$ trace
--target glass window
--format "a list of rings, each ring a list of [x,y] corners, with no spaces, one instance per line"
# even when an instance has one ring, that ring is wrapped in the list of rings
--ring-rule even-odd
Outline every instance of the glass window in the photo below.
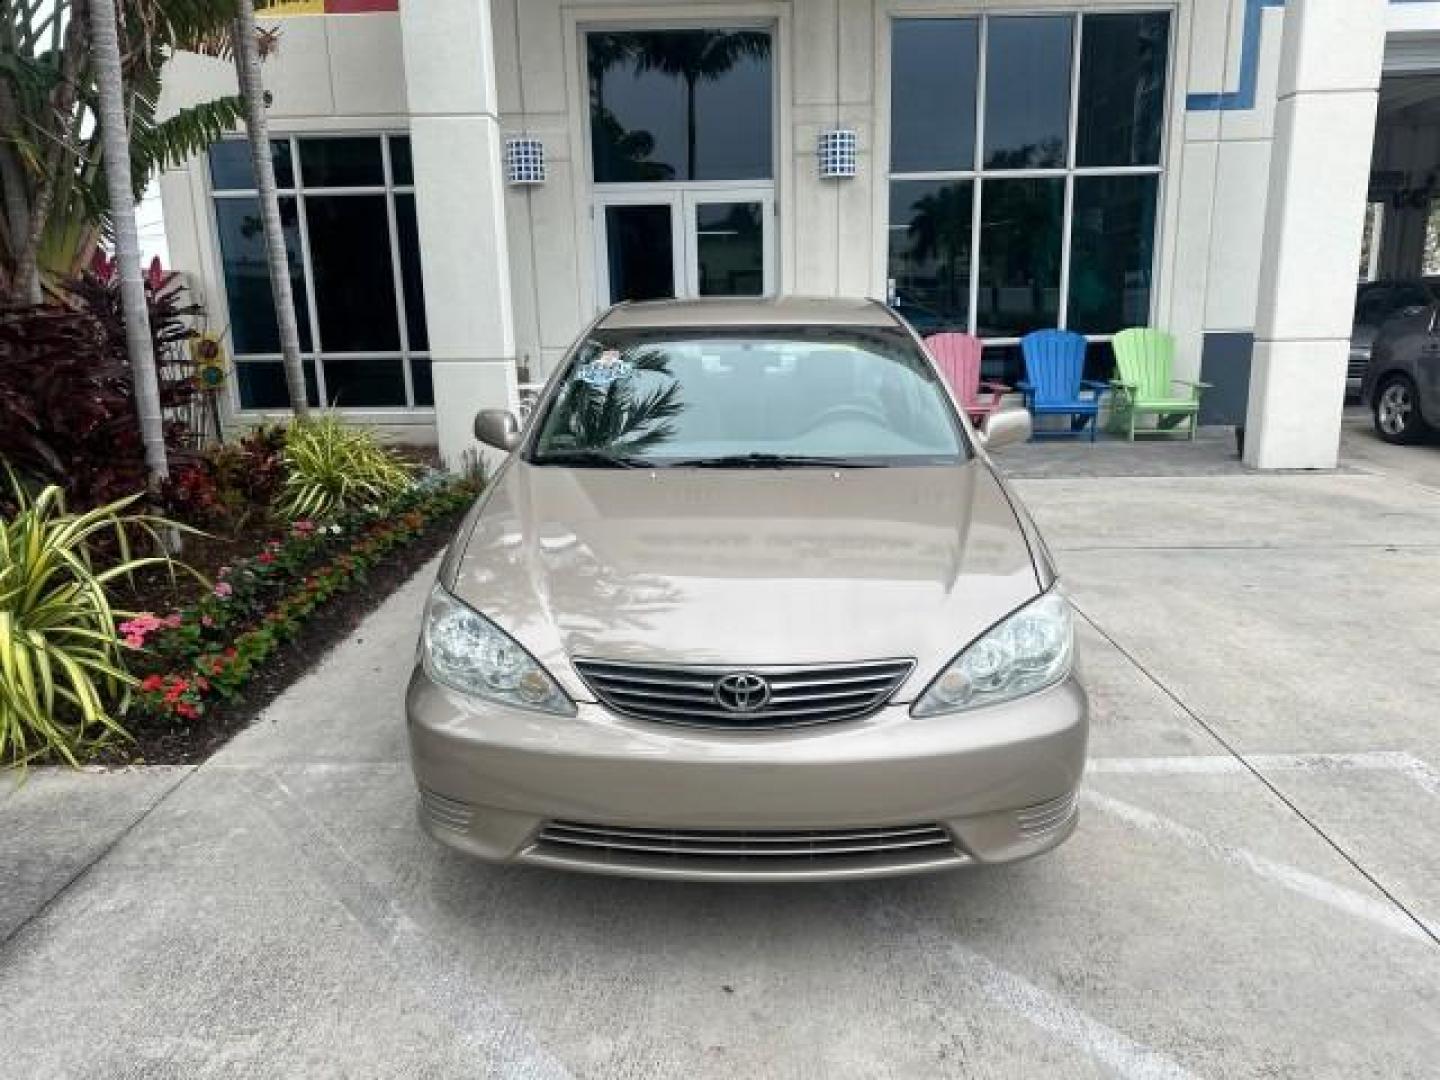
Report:
[[[559,390],[540,423],[532,462],[606,467],[608,458],[645,459],[659,465],[763,466],[836,464],[932,464],[962,461],[967,452],[950,402],[937,376],[909,336],[895,328],[734,333],[603,332],[581,346],[561,380]]]
[[[908,180],[891,182],[888,242],[891,303],[921,333],[968,329],[971,271],[971,246],[973,219],[973,180]]]
[[[327,358],[325,362],[326,392],[328,406],[343,408],[382,407],[403,407],[406,403],[403,362],[400,358]]]
[[[392,182],[398,186],[409,186],[413,184],[413,169],[410,140],[408,136],[392,136],[389,140],[391,163]]]
[[[981,234],[980,238],[978,322],[980,336],[995,337],[1020,336],[1033,330],[1058,326],[1060,273],[1063,241],[1064,179],[986,179],[981,190]]]
[[[385,196],[358,195],[307,196],[305,202],[321,344],[325,352],[397,351],[400,347]]]
[[[395,201],[400,264],[406,309],[407,335],[411,351],[428,351],[428,333],[425,315],[423,284],[415,204],[415,196],[407,194],[396,194]]]
[[[245,361],[236,362],[235,368],[237,385],[241,409],[289,409],[290,402],[283,366],[279,361]],[[308,403],[315,408],[319,405],[314,362],[306,359],[303,363]]]
[[[990,169],[1062,168],[1066,165],[1069,128],[1073,19],[1067,16],[992,17],[988,24],[985,120],[985,168]]]
[[[1092,15],[979,15],[949,18],[896,19],[892,26],[892,145],[888,232],[888,290],[892,305],[924,334],[944,330],[967,331],[985,339],[984,373],[1008,381],[1022,377],[1017,339],[1032,330],[1060,327],[1098,336],[1150,322],[1171,36],[1168,11]],[[984,44],[984,76],[976,90],[971,69],[974,39]],[[976,113],[983,118],[983,151],[977,163],[964,151],[974,137]],[[980,222],[978,233],[971,226],[972,209]],[[1020,169],[1054,175],[1015,175]],[[1080,68],[1074,69],[1078,34]]]
[[[279,354],[280,344],[258,201],[255,197],[232,197],[215,200],[217,231],[223,269],[233,347],[236,354]],[[301,348],[307,352],[311,347],[296,198],[284,197],[279,200],[282,228],[284,233]]]
[[[587,36],[587,48],[593,169],[596,182],[623,182],[758,179],[772,177],[772,80],[770,35],[764,31],[697,29],[592,33]]]
[[[1117,166],[1159,164],[1161,150],[1169,40],[1169,13],[1086,15],[1083,23],[1077,140],[1077,164],[1081,166]]]
[[[210,145],[208,152],[212,189],[217,191],[236,190],[253,190],[256,186],[248,139],[222,139]],[[294,186],[289,140],[271,140],[272,156],[277,188],[289,188]]]
[[[343,408],[432,407],[433,395],[428,362],[415,355],[429,350],[413,192],[393,189],[413,182],[407,135],[333,137],[290,137],[273,142],[282,186],[293,182],[292,158],[298,147],[305,191],[283,195],[280,205],[302,349],[306,354],[311,404],[317,404],[317,379],[325,384],[327,402]],[[209,152],[219,249],[225,277],[232,343],[237,362],[236,392],[241,409],[283,409],[288,403],[282,370],[276,360],[280,350],[257,200],[250,195],[228,194],[251,182],[245,141],[214,145]],[[407,334],[400,334],[397,286],[393,269],[398,265]],[[375,194],[340,194],[335,187],[374,186]],[[390,147],[391,185],[387,190],[384,166],[385,139]],[[320,325],[310,325],[312,306]]]
[[[1082,176],[1075,179],[1068,327],[1083,333],[1109,334],[1128,327],[1147,325],[1150,317],[1158,176],[1152,175]]]
[[[901,19],[894,22],[892,30],[891,171],[899,173],[929,171],[967,171],[974,167],[976,103],[980,20],[971,18],[946,19]]]
[[[379,139],[374,137],[345,137],[341,138],[301,138],[299,143],[302,176],[305,187],[380,186],[384,184],[382,152]]]
[[[411,362],[414,405],[418,407],[433,407],[434,403],[432,368],[431,360],[427,358],[413,358]]]
[[[763,204],[759,202],[738,202],[734,203],[701,203],[696,205],[696,240],[700,296],[758,296],[764,294]]]
[[[612,205],[606,207],[607,264],[610,284],[611,302],[672,298],[675,294],[671,205],[664,204]]]

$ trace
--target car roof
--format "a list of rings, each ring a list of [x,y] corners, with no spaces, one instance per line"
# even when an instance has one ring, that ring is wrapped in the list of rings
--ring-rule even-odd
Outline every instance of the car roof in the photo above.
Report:
[[[808,326],[895,327],[897,318],[878,301],[856,298],[786,296],[777,298],[711,298],[623,303],[614,307],[601,318],[595,329],[728,329]]]

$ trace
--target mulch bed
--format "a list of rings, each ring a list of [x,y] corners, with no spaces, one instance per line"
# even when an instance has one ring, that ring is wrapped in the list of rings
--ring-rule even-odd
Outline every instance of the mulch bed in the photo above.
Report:
[[[204,760],[252,722],[280,693],[321,661],[329,650],[351,635],[363,619],[447,545],[465,510],[432,519],[424,534],[392,551],[370,569],[362,586],[336,595],[307,618],[294,639],[281,644],[254,673],[233,700],[212,703],[199,718],[172,727],[157,720],[135,718],[126,724],[133,740],[118,742],[102,751],[93,763],[113,767],[141,764],[187,764]],[[223,560],[216,552],[188,552],[186,556],[204,565]]]

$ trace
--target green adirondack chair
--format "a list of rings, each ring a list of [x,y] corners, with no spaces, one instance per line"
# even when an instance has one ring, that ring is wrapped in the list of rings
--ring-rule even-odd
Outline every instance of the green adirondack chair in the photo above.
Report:
[[[1211,384],[1172,379],[1175,344],[1172,336],[1162,331],[1145,328],[1131,328],[1120,332],[1113,339],[1112,346],[1117,364],[1116,376],[1113,381],[1111,430],[1135,440],[1137,418],[1148,415],[1156,416],[1155,434],[1186,434],[1194,440],[1202,391]],[[1188,388],[1188,393],[1176,394],[1177,388]]]

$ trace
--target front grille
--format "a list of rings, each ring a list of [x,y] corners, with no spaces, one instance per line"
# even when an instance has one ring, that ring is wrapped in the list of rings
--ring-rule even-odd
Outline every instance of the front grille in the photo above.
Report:
[[[909,675],[914,662],[907,659],[820,666],[756,667],[649,665],[578,658],[573,662],[580,675],[605,705],[623,715],[670,724],[749,729],[788,727],[860,719],[876,711]],[[751,711],[736,711],[725,707],[716,696],[717,682],[725,676],[740,673],[756,674],[769,685],[769,701]]]
[[[966,860],[947,831],[937,824],[816,830],[707,830],[623,827],[553,821],[547,823],[525,855],[529,861],[584,869],[695,876],[712,875],[760,879],[849,873],[858,876],[958,865]]]

